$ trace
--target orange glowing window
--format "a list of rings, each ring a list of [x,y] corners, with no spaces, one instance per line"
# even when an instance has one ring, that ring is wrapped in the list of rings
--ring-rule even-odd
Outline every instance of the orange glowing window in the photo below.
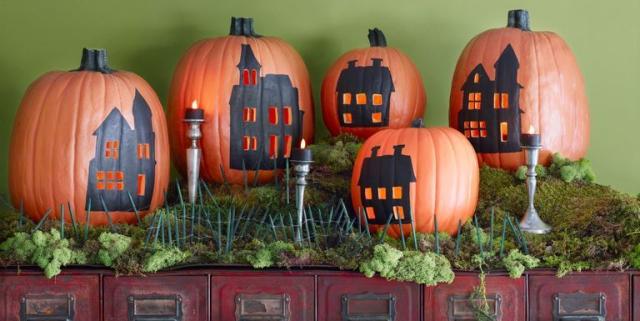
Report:
[[[373,207],[366,207],[366,211],[367,217],[369,220],[375,220],[375,211]]]
[[[386,188],[384,187],[379,187],[381,188],[377,188],[378,199],[382,200],[385,199],[386,199]]]
[[[138,144],[137,147],[137,155],[138,159],[149,159],[150,157],[150,145],[147,143],[143,144]]]
[[[277,107],[273,106],[270,106],[268,110],[269,116],[269,120],[270,124],[275,125],[279,124],[278,123],[278,111]]]
[[[343,93],[342,97],[343,105],[349,105],[351,104],[351,100],[352,98],[351,93]]]
[[[119,155],[119,141],[117,140],[111,140],[113,141],[108,141],[106,142],[105,151],[105,157],[107,158],[118,159]]]
[[[394,186],[392,190],[392,195],[393,199],[402,199],[402,186]]]
[[[467,130],[464,131],[466,137],[469,137],[467,138],[471,137],[471,131],[467,129]]]
[[[256,136],[252,136],[251,138],[250,145],[250,149],[255,151],[256,149],[257,151],[257,138]]]
[[[469,121],[464,121],[464,127],[465,129],[469,128]]]
[[[249,76],[249,71],[248,69],[244,69],[243,72],[243,85],[249,85],[250,81]]]
[[[481,129],[480,132],[480,137],[484,138],[487,137],[487,130],[485,129]]]
[[[477,72],[474,76],[474,83],[478,83],[479,81],[480,76]]]
[[[254,69],[252,69],[251,72],[251,83],[252,85],[256,85],[257,83],[257,71]]]
[[[479,121],[480,128],[486,128],[486,121]]]
[[[109,190],[113,190],[115,187],[115,183],[108,181],[106,184],[106,189]]]
[[[271,135],[270,138],[269,143],[270,141],[269,148],[269,156],[271,159],[279,157],[278,156],[278,136],[276,135]]]
[[[115,178],[115,172],[111,171],[108,171],[106,177],[107,175],[107,180],[114,180]]]
[[[470,128],[478,128],[478,121],[471,121],[470,124]]]
[[[124,190],[124,172],[120,171],[96,171],[96,189],[101,190],[115,190],[113,189]]]
[[[99,180],[104,180],[105,178],[105,172],[103,171],[97,171],[96,174],[96,179]]]
[[[481,93],[477,92],[473,92],[468,94],[468,109],[472,110],[477,109],[478,111],[481,107]]]
[[[472,129],[471,132],[471,137],[473,138],[477,138],[479,137],[479,133],[478,129]]]
[[[501,122],[500,125],[500,134],[501,142],[507,142],[508,140],[508,123],[506,122]]]
[[[255,122],[256,120],[256,108],[252,107],[244,107],[243,112],[243,121],[246,122]]]
[[[382,113],[380,112],[375,112],[374,114],[373,112],[371,117],[372,123],[381,123],[382,121]]]
[[[372,195],[372,189],[369,187],[367,187],[364,189],[365,199],[370,200],[371,200],[373,196]]]
[[[401,220],[405,218],[404,213],[404,207],[402,206],[393,206],[393,210],[394,216],[395,218]]]
[[[359,105],[365,105],[367,102],[367,98],[365,93],[357,93],[356,96],[356,103]]]
[[[287,106],[286,105],[283,109],[283,123],[286,125],[291,125],[292,123],[292,111],[291,107]]]
[[[248,136],[244,136],[243,139],[243,149],[244,151],[248,151],[250,148],[250,137]]]
[[[502,93],[501,96],[501,106],[503,109],[507,109],[509,106],[509,100],[508,93]]]
[[[146,188],[145,189],[146,182],[146,178],[145,174],[139,174],[137,178],[137,195],[140,196],[144,196]]]
[[[383,104],[383,99],[381,94],[373,94],[372,97],[372,104],[375,106],[379,106]]]
[[[123,190],[124,188],[124,183],[122,182],[117,182],[116,185],[116,189],[119,190]]]
[[[350,113],[343,113],[343,122],[346,124],[351,124],[352,122],[352,114]]]
[[[285,158],[289,158],[291,153],[292,143],[292,136],[290,135],[285,135],[284,138],[284,156]]]
[[[115,179],[118,180],[123,180],[124,178],[124,173],[121,171],[116,171],[115,174]]]
[[[103,182],[97,182],[96,185],[96,189],[99,190],[104,190],[105,188],[105,186]]]
[[[499,109],[500,107],[500,94],[498,93],[494,93],[493,101],[493,105],[494,109]]]

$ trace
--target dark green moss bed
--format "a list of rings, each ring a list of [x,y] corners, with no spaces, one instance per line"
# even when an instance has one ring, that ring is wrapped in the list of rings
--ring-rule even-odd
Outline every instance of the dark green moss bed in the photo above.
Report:
[[[368,276],[378,274],[389,279],[411,281],[430,285],[453,280],[453,270],[507,270],[512,277],[518,277],[527,269],[542,267],[556,269],[560,276],[575,270],[621,270],[640,267],[640,202],[638,198],[592,182],[595,178],[587,160],[571,162],[556,155],[550,168],[538,168],[540,175],[536,197],[536,206],[542,218],[554,228],[548,235],[521,234],[516,223],[526,207],[526,187],[520,178],[522,171],[511,173],[486,167],[481,169],[480,197],[475,220],[463,223],[459,237],[418,233],[399,240],[391,239],[383,233],[371,234],[353,217],[348,198],[352,162],[360,145],[355,138],[343,136],[312,147],[316,157],[306,198],[306,222],[303,226],[304,241],[300,245],[293,242],[294,193],[292,181],[285,176],[269,186],[252,186],[251,182],[239,187],[201,185],[201,196],[195,206],[181,202],[180,186],[176,183],[168,195],[168,205],[145,217],[138,226],[118,225],[94,228],[48,220],[38,226],[7,205],[0,217],[0,265],[38,265],[49,278],[57,275],[63,266],[75,264],[100,265],[112,268],[119,274],[143,274],[186,264],[243,264],[258,269],[275,267],[324,266],[360,271]]]

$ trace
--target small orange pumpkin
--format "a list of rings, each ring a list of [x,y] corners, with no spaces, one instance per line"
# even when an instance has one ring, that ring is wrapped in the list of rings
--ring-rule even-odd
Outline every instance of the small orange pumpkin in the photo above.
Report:
[[[321,98],[324,123],[332,135],[350,133],[364,139],[383,129],[409,127],[414,119],[423,117],[426,103],[426,95],[420,73],[409,57],[396,48],[387,47],[386,39],[382,31],[376,28],[369,31],[370,47],[352,50],[344,54],[330,67],[323,81]]]
[[[87,210],[91,208],[90,225],[106,225],[109,221],[105,208],[113,223],[132,223],[136,221],[134,206],[142,216],[162,205],[169,178],[169,147],[164,113],[159,99],[148,83],[134,73],[109,69],[106,59],[106,51],[84,49],[80,68],[73,71],[53,71],[42,76],[29,87],[21,103],[15,120],[11,139],[9,162],[9,184],[12,202],[16,208],[23,206],[26,215],[38,222],[49,209],[49,218],[59,218],[61,204],[65,209],[65,220],[70,221],[69,209],[73,211],[78,222],[85,222]]]
[[[173,160],[176,167],[184,176],[187,172],[185,155],[190,143],[186,136],[185,113],[195,100],[204,111],[205,121],[201,127],[203,136],[200,142],[202,148],[201,177],[208,182],[242,184],[245,179],[262,183],[271,181],[285,165],[285,160],[303,137],[309,143],[313,138],[314,115],[310,82],[306,66],[297,52],[280,38],[261,36],[254,32],[252,18],[232,18],[230,35],[203,40],[193,45],[181,59],[176,68],[169,95],[168,117]]]
[[[434,231],[434,215],[437,215],[438,229],[451,234],[456,234],[459,220],[463,223],[473,215],[477,204],[479,184],[479,168],[473,148],[466,138],[457,131],[450,128],[405,128],[381,130],[365,141],[358,154],[354,165],[351,183],[351,194],[353,206],[356,212],[366,215],[372,229],[376,231],[383,227],[392,214],[391,224],[388,231],[389,235],[396,237],[400,235],[400,220],[405,236],[412,232],[411,219],[414,218],[414,224],[417,232],[430,233]]]
[[[449,121],[451,127],[456,128],[466,135],[473,145],[481,162],[490,166],[513,170],[525,163],[525,156],[520,147],[520,134],[531,130],[540,134],[543,147],[540,154],[540,163],[546,165],[551,161],[551,155],[556,152],[572,159],[577,159],[585,156],[589,143],[589,111],[583,78],[570,48],[559,36],[551,32],[534,32],[529,29],[529,14],[523,10],[511,10],[509,14],[507,27],[488,30],[476,36],[467,44],[458,61],[452,82]]]

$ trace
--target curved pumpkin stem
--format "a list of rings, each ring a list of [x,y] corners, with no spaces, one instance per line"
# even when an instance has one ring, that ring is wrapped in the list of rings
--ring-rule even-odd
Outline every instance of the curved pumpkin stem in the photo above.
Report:
[[[243,36],[252,37],[260,37],[260,35],[256,34],[254,30],[253,23],[253,18],[236,17],[232,17],[231,22],[230,31],[229,35]]]
[[[417,118],[413,120],[412,123],[411,127],[414,128],[422,128],[424,127],[424,123],[423,118]]]
[[[384,34],[380,29],[376,28],[372,29],[369,29],[368,37],[369,41],[371,47],[386,47],[387,43],[386,38]]]
[[[93,49],[83,48],[82,55],[81,63],[79,68],[74,71],[92,71],[99,72],[107,74],[114,72],[108,65],[107,53],[106,49]]]
[[[529,15],[528,10],[518,9],[508,11],[508,23],[506,27],[517,28],[523,31],[531,31],[529,24]]]

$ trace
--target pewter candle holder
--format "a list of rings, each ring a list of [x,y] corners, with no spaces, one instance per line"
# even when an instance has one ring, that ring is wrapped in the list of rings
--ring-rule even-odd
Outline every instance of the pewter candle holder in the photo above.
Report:
[[[536,177],[537,175],[535,170],[538,160],[539,152],[541,148],[540,144],[530,144],[526,145],[522,145],[522,147],[525,151],[527,170],[526,177],[526,182],[528,194],[528,207],[519,225],[521,230],[527,232],[537,234],[545,234],[551,231],[551,227],[544,222],[543,222],[534,206],[534,199],[537,181]]]
[[[307,184],[306,177],[308,175],[312,161],[302,160],[290,160],[294,167],[294,171],[296,178],[296,199],[297,219],[297,223],[295,227],[295,232],[294,239],[296,243],[300,244],[302,241],[302,229],[304,213],[304,196],[305,188]]]
[[[200,127],[204,120],[204,110],[197,108],[197,104],[195,101],[192,107],[186,111],[184,122],[188,124],[186,136],[191,141],[191,145],[187,148],[186,155],[187,162],[188,190],[189,202],[193,204],[196,202],[197,194],[197,190],[199,179],[199,172],[201,159],[202,155],[201,150],[198,146],[198,142],[202,137],[202,133]]]

